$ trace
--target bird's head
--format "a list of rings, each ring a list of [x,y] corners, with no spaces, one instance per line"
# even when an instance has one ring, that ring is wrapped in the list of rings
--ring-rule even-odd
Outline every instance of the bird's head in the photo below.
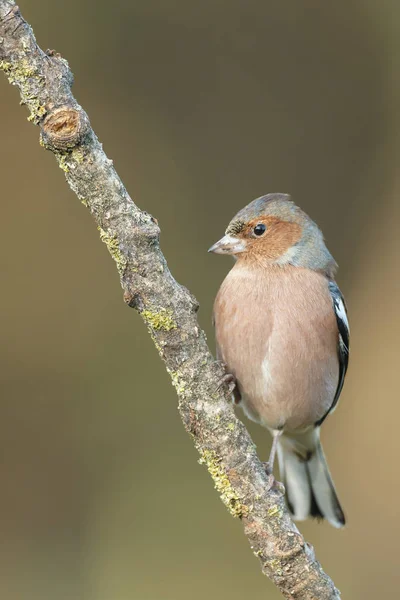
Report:
[[[289,195],[273,193],[256,199],[236,214],[229,224],[223,237],[210,248],[209,252],[232,255],[240,261],[250,261],[258,264],[273,263],[282,265],[290,264],[324,271],[329,274],[333,273],[336,264],[325,245],[322,234],[317,225],[297,206],[292,202]]]

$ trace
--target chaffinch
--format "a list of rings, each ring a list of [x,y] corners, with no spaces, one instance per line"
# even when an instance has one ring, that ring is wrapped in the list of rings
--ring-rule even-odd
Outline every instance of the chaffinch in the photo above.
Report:
[[[338,402],[347,368],[349,352],[349,329],[344,299],[334,279],[337,266],[326,246],[321,232],[316,224],[284,194],[269,194],[255,200],[239,211],[229,224],[224,237],[210,248],[210,252],[232,255],[237,261],[219,288],[214,307],[214,319],[218,356],[235,379],[234,401],[241,406],[248,417],[269,429],[274,436],[267,470],[272,473],[276,451],[278,455],[281,478],[285,486],[288,505],[295,519],[301,520],[310,517],[326,518],[335,527],[344,526],[345,520],[320,442],[320,426]]]

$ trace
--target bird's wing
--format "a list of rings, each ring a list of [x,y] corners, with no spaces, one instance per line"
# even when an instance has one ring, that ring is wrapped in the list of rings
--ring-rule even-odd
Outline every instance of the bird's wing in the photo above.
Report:
[[[338,384],[333,402],[326,414],[315,425],[320,425],[329,413],[333,411],[337,404],[343,387],[344,381],[348,366],[349,356],[349,341],[350,333],[346,305],[342,294],[337,284],[333,281],[329,281],[329,291],[331,296],[333,308],[335,313],[338,330],[338,349],[339,373]]]

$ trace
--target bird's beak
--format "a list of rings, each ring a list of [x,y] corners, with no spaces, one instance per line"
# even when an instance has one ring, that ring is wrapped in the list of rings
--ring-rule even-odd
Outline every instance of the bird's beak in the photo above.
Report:
[[[212,252],[217,254],[221,254],[234,255],[245,251],[246,247],[245,241],[231,235],[226,235],[218,241],[212,246],[209,248],[208,252]]]

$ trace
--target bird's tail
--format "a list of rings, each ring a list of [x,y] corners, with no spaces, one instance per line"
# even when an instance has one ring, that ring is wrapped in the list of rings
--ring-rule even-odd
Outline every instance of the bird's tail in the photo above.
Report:
[[[279,439],[278,454],[280,473],[280,477],[286,489],[287,501],[290,510],[295,520],[303,520],[310,517],[327,519],[334,527],[342,527],[345,523],[345,518],[337,496],[320,441],[319,428],[311,430],[301,434],[283,433]]]

